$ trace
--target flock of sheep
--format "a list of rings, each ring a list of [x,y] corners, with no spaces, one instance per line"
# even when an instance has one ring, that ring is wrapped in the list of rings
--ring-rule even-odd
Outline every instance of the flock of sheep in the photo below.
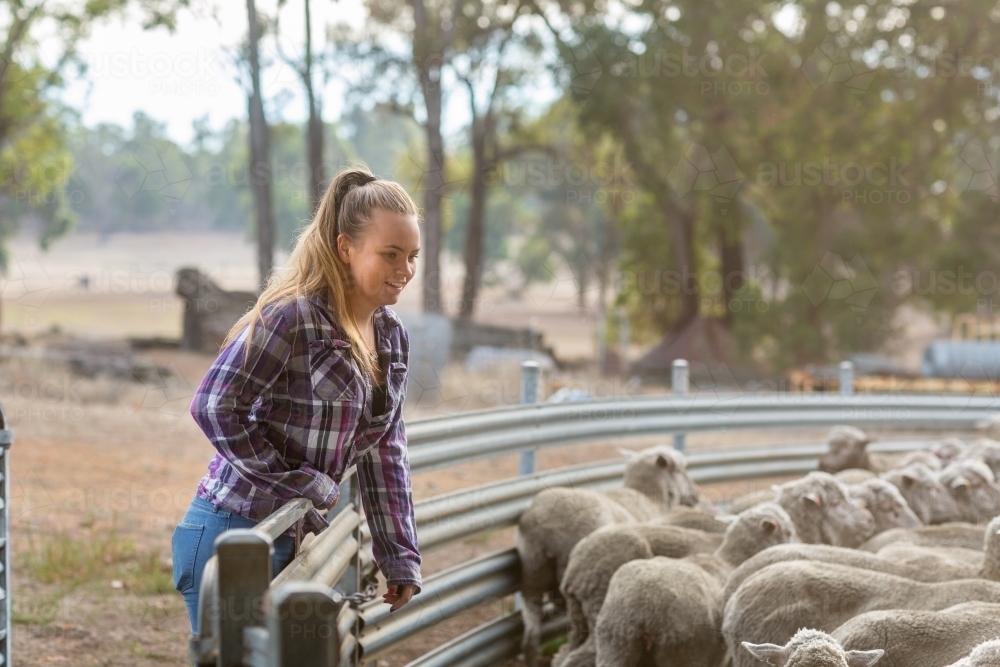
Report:
[[[522,563],[523,652],[529,667],[537,664],[545,603],[567,611],[570,624],[569,638],[553,658],[552,667],[754,667],[762,662],[786,667],[1000,667],[1000,442],[984,437],[969,444],[952,437],[928,449],[893,458],[867,453],[868,436],[856,427],[834,426],[818,471],[716,507],[702,495],[688,474],[683,454],[666,445],[627,454],[623,487],[604,493],[583,489],[551,488],[538,493],[519,521],[515,543]]]

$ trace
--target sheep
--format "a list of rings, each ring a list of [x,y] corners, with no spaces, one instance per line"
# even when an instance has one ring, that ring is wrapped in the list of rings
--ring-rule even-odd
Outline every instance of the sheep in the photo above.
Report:
[[[778,667],[870,667],[882,658],[883,652],[880,648],[867,651],[845,650],[830,634],[807,628],[800,628],[784,646],[769,644],[753,644],[749,642],[742,642],[742,648],[759,660]]]
[[[919,463],[913,463],[903,467],[884,472],[880,477],[897,487],[909,506],[923,523],[929,525],[962,520],[963,514],[954,498],[941,482],[935,472],[926,465]]]
[[[722,630],[736,667],[751,667],[753,663],[745,654],[736,651],[742,641],[781,643],[792,637],[797,629],[804,626],[830,633],[851,618],[865,612],[886,609],[940,610],[965,601],[1000,603],[1000,583],[978,579],[967,579],[935,583],[925,583],[883,573],[831,563],[792,561],[773,564],[748,577],[729,599],[725,606]]]
[[[843,482],[849,486],[856,485],[866,481],[877,477],[876,473],[869,470],[858,468],[849,468],[844,470],[834,473],[834,477]]]
[[[726,507],[726,511],[731,514],[738,514],[746,510],[765,502],[771,502],[775,500],[777,493],[775,489],[777,485],[773,485],[767,488],[757,490],[736,498],[729,501]]]
[[[515,535],[515,543],[522,567],[522,616],[524,627],[522,647],[527,664],[532,667],[536,664],[541,631],[543,598],[547,592],[556,604],[563,603],[557,588],[563,575],[571,549],[580,539],[604,525],[648,520],[667,512],[678,503],[695,504],[697,500],[696,487],[687,474],[686,461],[681,453],[668,446],[654,446],[638,452],[630,452],[626,461],[623,487],[604,493],[586,489],[550,488],[536,494],[527,510],[520,516]]]
[[[986,464],[991,470],[996,478],[1000,478],[1000,442],[989,438],[979,438],[972,443],[967,450],[964,458],[968,459],[979,460]]]
[[[727,509],[728,513],[737,514],[759,504],[775,500],[777,493],[775,484],[767,488],[754,491],[729,501]],[[877,476],[874,472],[863,469],[857,468],[850,468],[835,473],[834,477],[848,485],[857,484]]]
[[[876,526],[875,533],[877,534],[893,528],[913,528],[924,525],[912,510],[898,489],[887,481],[875,477],[849,487],[851,498],[862,502],[864,507],[870,511],[874,518]]]
[[[792,519],[799,537],[803,543],[823,543],[851,547],[857,546],[871,536],[876,528],[875,521],[870,511],[861,507],[850,497],[848,487],[828,473],[813,471],[802,478],[776,486],[778,493],[776,502],[786,510]]]
[[[851,499],[860,502],[860,506],[871,512],[875,521],[875,534],[893,528],[904,528],[917,527],[923,523],[909,507],[906,501],[892,485],[881,480],[869,471],[858,469],[850,469],[834,474],[834,478],[847,484],[848,493]],[[769,500],[775,500],[778,487],[774,486],[770,491],[753,493],[738,500],[728,508],[730,512],[747,509]]]
[[[579,666],[594,664],[594,629],[612,578],[618,569],[628,562],[660,556],[675,559],[712,550],[703,548],[707,541],[694,539],[675,527],[656,526],[651,523],[601,528],[578,542],[571,552],[569,564],[561,584],[561,592],[567,601],[571,623],[570,638],[553,664]],[[729,525],[721,542],[713,551],[726,573],[759,551],[772,545],[797,540],[794,525],[786,511],[776,503],[767,503],[741,513]]]
[[[955,460],[966,457],[968,446],[964,441],[956,437],[950,437],[944,439],[930,447],[930,451],[939,458],[943,467]]]
[[[893,468],[902,468],[914,463],[922,464],[935,471],[939,471],[944,467],[941,458],[929,450],[916,450],[905,455]]]
[[[993,639],[983,643],[978,646],[967,656],[947,667],[995,667],[1000,664],[1000,639]]]
[[[910,610],[884,610],[869,612],[853,617],[830,634],[847,649],[882,649],[886,652],[878,667],[940,667],[960,659],[967,655],[983,642],[995,638],[1000,632],[1000,605],[977,602],[960,604],[938,611]],[[994,667],[1000,663],[988,663]]]
[[[963,459],[949,464],[939,474],[939,479],[952,495],[962,512],[964,521],[972,523],[988,520],[1000,513],[1000,486],[997,485],[995,476],[989,466],[981,461],[973,459]]]
[[[969,578],[980,576],[980,567],[966,563],[951,563],[932,568],[921,567],[889,561],[876,554],[858,550],[826,545],[800,544],[789,544],[773,546],[757,554],[735,569],[728,578],[722,597],[726,602],[743,582],[755,573],[774,563],[792,561],[810,561],[840,564],[860,569],[871,570],[928,583]]]
[[[896,541],[904,541],[921,546],[944,547],[960,547],[970,549],[980,549],[984,542],[985,526],[972,524],[964,522],[948,522],[950,523],[907,529],[892,529],[876,535],[860,545],[859,549],[876,553],[889,544]]]
[[[721,594],[721,572],[713,573],[693,561],[655,557],[626,563],[613,576],[609,585],[607,600],[598,617],[595,629],[596,641],[596,666],[601,667],[624,667],[629,665],[650,664],[659,667],[717,667],[725,655],[725,645],[718,641],[718,615],[715,602]],[[663,566],[670,565],[669,584],[664,580]],[[622,612],[639,612],[635,620],[631,614],[623,616]]]
[[[960,547],[935,547],[919,546],[905,542],[895,542],[887,545],[878,551],[876,555],[881,558],[894,562],[924,568],[956,567],[967,566],[976,569],[977,573],[983,568],[984,556],[982,549],[976,550]]]
[[[676,526],[700,530],[706,532],[721,534],[725,532],[729,521],[736,517],[729,514],[723,515],[710,513],[702,509],[681,506],[677,506],[662,516],[652,519],[650,523]]]
[[[864,432],[855,427],[842,425],[832,427],[827,437],[828,451],[821,456],[819,462],[819,471],[834,473],[850,468],[857,468],[871,470],[875,472],[881,471],[872,461],[866,449],[871,439]]]

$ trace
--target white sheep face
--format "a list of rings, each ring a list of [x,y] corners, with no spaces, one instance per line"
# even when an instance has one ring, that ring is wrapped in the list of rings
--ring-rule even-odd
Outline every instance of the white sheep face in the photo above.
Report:
[[[885,654],[882,649],[863,651],[847,651],[832,637],[826,633],[810,629],[800,629],[784,647],[773,644],[754,644],[742,641],[742,646],[759,660],[778,667],[871,667]]]

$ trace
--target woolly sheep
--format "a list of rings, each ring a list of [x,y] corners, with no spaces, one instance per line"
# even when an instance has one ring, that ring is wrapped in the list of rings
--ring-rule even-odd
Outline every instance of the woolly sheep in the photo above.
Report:
[[[890,543],[898,541],[904,541],[920,546],[943,547],[958,547],[970,549],[981,549],[984,542],[985,526],[972,524],[965,522],[951,522],[943,524],[908,529],[892,529],[876,535],[860,545],[859,549],[876,553]]]
[[[844,470],[834,473],[834,477],[843,482],[849,486],[856,485],[866,481],[877,477],[876,473],[869,470],[858,468],[849,468]]]
[[[570,638],[552,664],[579,667],[594,664],[594,630],[613,575],[628,562],[662,556],[676,559],[692,554],[711,551],[707,549],[690,549],[689,544],[698,542],[682,534],[679,541],[676,532],[665,532],[667,527],[640,524],[624,526],[611,526],[597,530],[574,546],[560,589],[567,601],[571,623]],[[759,551],[775,544],[797,541],[794,526],[786,511],[776,503],[767,503],[741,513],[729,525],[721,543],[712,555],[718,562],[713,568],[723,572],[720,587],[729,571]],[[612,611],[613,623],[628,623],[635,612],[629,612],[622,616],[617,607]],[[624,599],[617,606],[631,607],[632,603]]]
[[[919,463],[913,463],[903,467],[884,472],[880,477],[897,487],[909,506],[923,523],[929,525],[962,520],[963,514],[954,498],[941,482],[935,472],[926,465]]]
[[[895,542],[887,545],[878,551],[876,555],[883,559],[902,564],[923,568],[938,568],[942,567],[957,568],[964,566],[975,568],[978,573],[983,567],[984,557],[982,549],[976,550],[959,547],[933,547],[919,546],[905,542]]]
[[[792,561],[770,565],[749,577],[731,596],[725,606],[722,630],[736,667],[753,667],[748,655],[736,651],[742,641],[782,643],[792,637],[797,629],[803,626],[830,632],[860,613],[884,609],[940,610],[965,601],[1000,603],[1000,583],[978,579],[967,579],[935,583],[924,583],[878,572],[831,563]]]
[[[942,467],[955,460],[965,457],[968,450],[968,445],[962,440],[956,437],[950,437],[944,439],[930,447],[930,451],[941,460]]]
[[[963,458],[982,461],[990,468],[996,478],[1000,478],[1000,442],[990,438],[979,438],[972,443],[967,450]]]
[[[742,648],[759,660],[778,667],[870,667],[882,657],[883,651],[879,649],[867,651],[846,651],[830,634],[807,628],[800,628],[785,645],[742,643]]]
[[[876,477],[848,487],[851,498],[862,502],[864,507],[872,514],[876,524],[875,533],[877,534],[893,528],[915,528],[923,524],[896,487],[887,481]]]
[[[803,543],[823,543],[851,547],[859,545],[874,533],[876,526],[871,512],[859,506],[850,496],[848,487],[828,473],[813,471],[804,477],[775,487],[778,493],[776,502],[784,508],[792,519],[799,537]]]
[[[861,502],[861,506],[867,509],[874,515],[876,534],[891,528],[906,528],[915,527],[924,524],[909,507],[906,501],[890,483],[882,481],[872,472],[860,469],[849,469],[833,474],[834,478],[848,485],[849,496],[853,499]],[[761,491],[739,498],[730,505],[729,512],[741,511],[776,498],[776,492],[773,487],[769,492]],[[951,498],[950,494],[944,493],[945,497]]]
[[[905,455],[893,468],[900,468],[905,467],[911,464],[918,463],[926,466],[930,469],[936,471],[941,470],[944,466],[941,458],[929,450],[916,450]]]
[[[543,598],[547,592],[556,604],[562,603],[557,586],[563,575],[571,549],[581,539],[603,525],[649,520],[666,512],[683,500],[693,502],[691,490],[696,488],[686,471],[686,461],[681,453],[668,446],[654,446],[638,452],[631,452],[626,461],[623,487],[604,493],[586,489],[553,488],[544,490],[535,495],[530,506],[520,517],[515,536],[515,543],[522,567],[522,616],[524,627],[522,646],[527,664],[532,667],[536,664],[541,631]]]
[[[662,516],[652,519],[650,523],[676,526],[700,530],[705,532],[722,534],[726,531],[728,520],[735,519],[734,515],[723,515],[711,513],[703,509],[684,506],[677,506]]]
[[[839,564],[861,569],[876,571],[927,583],[970,578],[980,576],[980,566],[965,563],[945,565],[933,568],[926,568],[889,561],[876,554],[858,550],[826,545],[800,544],[790,544],[773,546],[757,554],[734,570],[729,576],[722,596],[726,602],[742,583],[753,574],[774,563],[792,561],[809,561]]]
[[[827,443],[828,451],[821,456],[819,462],[819,471],[834,473],[850,468],[857,468],[877,471],[866,449],[870,439],[866,433],[855,427],[842,425],[832,427],[827,437]]]
[[[883,649],[885,653],[878,667],[940,667],[963,658],[984,641],[995,638],[1000,632],[1000,605],[975,602],[959,604],[939,611],[907,610],[885,610],[869,612],[852,618],[830,634],[847,649]],[[1000,663],[991,663],[993,667]]]
[[[981,461],[973,459],[963,459],[951,463],[939,473],[939,479],[952,495],[962,512],[964,520],[973,523],[989,520],[1000,513],[1000,488],[990,467]]]
[[[978,646],[967,656],[947,667],[995,667],[1000,664],[1000,638],[984,642]]]

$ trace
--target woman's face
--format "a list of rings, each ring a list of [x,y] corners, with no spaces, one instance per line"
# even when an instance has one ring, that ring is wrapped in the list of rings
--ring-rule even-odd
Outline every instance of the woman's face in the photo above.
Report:
[[[352,245],[344,234],[338,235],[338,247],[342,260],[348,264],[355,286],[351,299],[359,306],[367,306],[374,309],[384,305],[395,304],[404,286],[409,283],[416,273],[416,258],[419,250],[420,234],[416,216],[400,214],[377,208],[372,211],[368,232],[358,245]]]

